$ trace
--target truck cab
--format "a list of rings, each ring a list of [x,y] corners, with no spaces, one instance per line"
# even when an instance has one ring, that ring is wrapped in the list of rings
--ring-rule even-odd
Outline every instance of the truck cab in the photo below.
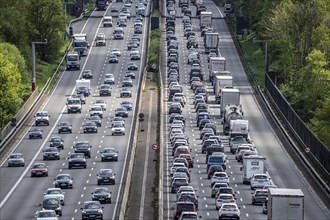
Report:
[[[96,37],[96,46],[106,46],[106,35],[103,33],[98,33]]]
[[[80,54],[77,52],[68,52],[66,56],[66,69],[69,70],[73,69],[78,70],[80,70]]]

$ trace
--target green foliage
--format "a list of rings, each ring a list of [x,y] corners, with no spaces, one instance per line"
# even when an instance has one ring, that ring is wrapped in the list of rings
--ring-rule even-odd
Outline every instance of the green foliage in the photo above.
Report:
[[[4,55],[0,53],[0,95],[1,99],[0,100],[0,128],[2,129],[6,123],[7,123],[17,110],[21,100],[19,96],[20,87],[21,79],[20,73],[16,65],[10,62]]]
[[[160,47],[160,40],[161,34],[159,30],[152,30],[150,34],[150,42],[148,52],[148,60],[147,69],[150,71],[158,71],[159,63],[159,57],[161,52]],[[156,65],[156,69],[151,68],[153,67],[151,66]]]

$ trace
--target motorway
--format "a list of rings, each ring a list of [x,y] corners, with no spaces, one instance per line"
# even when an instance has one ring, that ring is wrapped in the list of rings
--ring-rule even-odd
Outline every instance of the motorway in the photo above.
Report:
[[[91,17],[84,24],[78,23],[74,26],[74,33],[86,33],[91,44],[88,56],[81,59],[81,69],[91,69],[95,76],[91,80],[91,96],[86,97],[86,103],[81,114],[67,114],[65,105],[67,97],[75,93],[75,81],[81,76],[81,71],[65,71],[47,100],[39,110],[47,110],[51,116],[49,126],[43,126],[43,139],[29,140],[27,131],[10,152],[18,152],[23,154],[25,158],[25,167],[7,167],[7,160],[3,160],[1,164],[0,197],[0,219],[4,220],[33,219],[36,211],[40,210],[40,204],[43,198],[43,194],[47,188],[53,187],[53,180],[58,173],[69,173],[73,178],[73,189],[65,189],[65,206],[63,206],[63,219],[81,219],[82,202],[91,200],[91,194],[98,185],[96,173],[103,168],[111,168],[116,175],[116,185],[106,185],[112,193],[112,204],[104,204],[104,219],[118,219],[122,196],[122,192],[125,185],[127,162],[130,152],[135,126],[137,96],[143,70],[143,63],[137,61],[139,68],[133,81],[132,98],[120,98],[119,93],[121,86],[121,81],[130,61],[129,52],[126,46],[133,32],[134,17],[128,20],[128,25],[124,29],[125,35],[124,40],[112,40],[112,32],[115,26],[110,28],[103,28],[101,21],[103,16],[110,14],[110,7],[117,7],[120,9],[123,3],[112,3],[107,11],[103,12],[94,11]],[[49,177],[31,178],[30,173],[30,166],[35,162],[42,162],[42,150],[49,145],[49,139],[53,136],[61,136],[64,141],[64,150],[60,151],[60,160],[50,161],[45,161],[48,167]],[[68,155],[72,153],[74,143],[80,140],[88,140],[92,146],[92,157],[88,159],[87,169],[68,169],[67,160]],[[83,134],[82,125],[89,116],[89,109],[98,98],[106,101],[107,107],[102,120],[102,127],[99,127],[97,134]],[[115,110],[123,100],[129,100],[133,102],[133,110],[129,112],[129,117],[125,119],[126,136],[111,136],[110,124]],[[112,87],[112,96],[99,98],[98,86],[103,83],[105,73],[113,73],[115,77],[115,83]],[[117,162],[101,162],[100,151],[106,147],[115,147],[119,152]],[[141,61],[145,59],[146,53],[147,19],[144,19],[139,49],[141,56]],[[60,121],[68,121],[72,123],[73,134],[58,134],[57,126]],[[122,53],[118,64],[109,64],[107,58],[113,48],[119,48]],[[97,33],[106,33],[107,39],[105,47],[96,47],[94,40]],[[34,121],[30,120],[27,125],[28,129],[34,126]],[[135,3],[131,7],[131,14],[135,14]]]
[[[240,61],[229,31],[223,19],[213,19],[212,25],[216,32],[220,33],[220,40],[219,47],[221,55],[227,59],[226,69],[230,71],[234,79],[234,86],[240,89],[241,95],[241,103],[243,107],[244,114],[244,118],[249,120],[249,125],[250,135],[258,150],[259,154],[267,158],[267,169],[272,179],[273,184],[281,188],[300,188],[303,192],[305,196],[305,219],[330,219],[329,212],[313,190],[313,186],[308,185],[302,174],[303,170],[299,170],[285,150],[286,147],[276,135],[272,127],[256,99],[252,88],[249,84]],[[187,58],[186,39],[183,35],[183,31],[182,14],[177,0],[176,5],[176,30],[175,34],[179,41],[179,55],[180,83],[183,88],[188,103],[183,109],[183,113],[186,118],[186,126],[185,133],[189,138],[190,146],[195,163],[194,168],[190,168],[191,174],[191,181],[190,185],[194,187],[199,197],[199,207],[198,212],[202,219],[218,219],[218,213],[215,207],[215,199],[211,197],[211,190],[210,186],[211,182],[207,177],[206,173],[205,154],[201,154],[201,141],[199,138],[199,131],[196,125],[195,114],[195,110],[192,104],[193,93],[190,88],[189,79],[189,75],[190,67],[187,63]],[[242,183],[242,172],[239,170],[242,165],[235,160],[235,156],[230,153],[228,145],[228,137],[224,136],[222,132],[222,127],[219,120],[220,106],[214,103],[214,97],[212,87],[209,81],[204,80],[204,84],[209,92],[211,101],[208,105],[208,108],[212,118],[212,122],[215,123],[225,145],[225,153],[229,160],[226,171],[230,177],[230,185],[236,191],[237,203],[240,208],[241,214],[241,219],[267,219],[267,215],[262,214],[262,206],[251,204],[251,191],[249,186]],[[165,163],[164,170],[164,218],[167,219],[173,218],[173,209],[176,199],[176,195],[170,192],[170,168],[173,158],[171,155],[172,150],[168,137],[168,115],[166,112],[162,117],[165,123],[163,139],[166,144],[164,159]],[[204,79],[208,79],[208,68],[207,55],[202,52],[204,44],[199,32],[199,19],[193,18],[192,23],[199,38],[199,50],[202,54],[201,59],[201,64],[204,74]],[[204,0],[207,10],[212,12],[213,17],[223,17],[224,13],[210,0]],[[167,69],[165,56],[162,67],[163,81],[166,82]],[[193,16],[195,16],[195,7],[190,4]],[[166,48],[166,37],[163,35],[163,47]],[[164,97],[168,97],[166,88],[163,93]],[[164,110],[167,112],[167,102]]]

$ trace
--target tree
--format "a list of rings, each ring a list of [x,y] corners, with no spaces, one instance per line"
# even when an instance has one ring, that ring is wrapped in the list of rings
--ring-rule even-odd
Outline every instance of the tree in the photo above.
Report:
[[[63,8],[63,4],[62,0],[30,0],[30,3],[28,7],[27,17],[29,21],[30,38],[31,41],[44,41],[46,38],[48,42],[46,45],[41,45],[41,49],[39,54],[41,58],[46,61],[51,61],[57,56],[59,52],[64,39],[65,25],[65,20]]]
[[[18,69],[16,65],[9,61],[4,55],[0,53],[0,98],[1,96],[0,103],[0,125],[1,131],[4,126],[12,117],[18,109],[22,99],[19,98],[19,94],[21,82],[21,77]]]

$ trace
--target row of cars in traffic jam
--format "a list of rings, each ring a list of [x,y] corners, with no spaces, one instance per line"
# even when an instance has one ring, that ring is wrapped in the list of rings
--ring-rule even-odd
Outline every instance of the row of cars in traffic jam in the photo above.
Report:
[[[240,91],[233,84],[233,78],[230,72],[226,70],[226,59],[220,55],[218,48],[219,37],[210,24],[199,27],[192,23],[191,15],[192,11],[189,7],[193,1],[197,9],[202,9],[201,15],[206,10],[206,6],[197,1],[179,0],[166,0],[167,15],[166,20],[167,69],[168,103],[168,138],[173,158],[170,169],[170,192],[176,194],[176,202],[173,213],[173,219],[199,219],[198,210],[198,193],[190,184],[191,177],[189,169],[194,167],[194,158],[191,154],[189,139],[185,133],[186,118],[183,114],[185,108],[193,106],[195,113],[196,125],[199,131],[195,136],[202,141],[200,152],[205,155],[206,168],[205,173],[210,182],[210,197],[215,199],[214,207],[218,212],[219,219],[231,218],[240,220],[240,208],[237,203],[237,194],[233,188],[226,170],[228,161],[227,157],[229,152],[225,151],[225,140],[229,140],[230,153],[235,155],[237,161],[244,163],[241,169],[243,178],[242,183],[251,185],[252,195],[251,204],[263,204],[263,212],[267,213],[266,201],[269,188],[277,188],[271,182],[265,166],[265,157],[259,155],[249,135],[248,120],[243,119],[243,110],[240,100]],[[184,38],[181,42],[185,42],[188,51],[187,60],[190,88],[188,94],[184,93],[183,87],[180,83],[180,73],[184,71],[179,69],[179,36]],[[213,33],[212,38],[216,37],[216,50],[208,46],[208,33]],[[207,52],[208,72],[202,72],[201,59]],[[210,115],[209,104],[217,106],[220,114]],[[175,34],[180,24],[183,28],[183,35]],[[215,125],[214,120],[221,121],[222,131]],[[183,13],[182,21],[175,17],[175,13]],[[198,38],[203,38],[204,47],[200,47]],[[211,84],[213,91],[205,89]],[[196,30],[200,30],[199,34]]]
[[[61,150],[66,149],[64,141],[60,134],[69,134],[77,132],[80,134],[97,133],[99,127],[103,126],[102,120],[107,109],[107,102],[111,96],[111,90],[110,85],[116,84],[114,73],[106,73],[104,77],[104,82],[98,88],[100,97],[106,97],[103,99],[97,99],[91,106],[89,110],[90,117],[84,121],[82,130],[76,130],[72,127],[72,123],[68,121],[59,122],[58,127],[58,135],[50,136],[49,145],[43,149],[42,158],[43,162],[35,162],[31,167],[31,177],[47,177],[49,176],[46,160],[61,160]],[[74,186],[74,178],[68,173],[63,172],[56,175],[54,179],[53,186],[45,191],[42,202],[40,205],[42,209],[35,214],[36,219],[58,219],[62,214],[62,208],[65,204],[65,193],[62,189],[72,189]],[[76,81],[76,93],[68,98],[66,104],[68,114],[77,113],[82,113],[83,105],[87,103],[87,99],[91,94],[91,79],[93,79],[93,72],[87,69],[82,71],[81,78]],[[82,206],[82,219],[103,219],[103,207],[100,203],[111,203],[111,192],[108,187],[96,187],[89,200],[84,202]],[[92,157],[91,149],[92,147],[88,140],[88,136],[84,136],[84,140],[79,140],[75,141],[73,146],[74,152],[69,154],[67,158],[68,169],[77,168],[87,168],[87,159]],[[130,17],[129,12],[133,1],[127,0],[122,5],[120,15],[117,20],[117,25],[112,25],[112,16],[104,16],[102,23],[104,28],[113,28],[113,40],[119,40],[124,39],[124,29],[127,25],[123,25]],[[123,100],[120,105],[115,111],[114,116],[111,121],[111,135],[125,135],[125,118],[129,117],[129,112],[133,110],[133,103],[129,100]],[[127,45],[127,50],[130,50],[130,60],[140,60],[140,54],[138,48],[140,43],[144,13],[139,10],[139,14],[135,15],[134,30],[134,34],[130,36],[130,40]],[[132,61],[127,67],[124,77],[121,82],[120,98],[125,97],[132,97],[131,87],[135,78],[135,73],[138,69],[138,64]],[[38,111],[35,115],[35,126],[28,132],[29,139],[43,138],[43,131],[40,127],[41,125],[50,126],[50,114],[46,111]],[[115,178],[115,173],[110,169],[100,169],[97,174],[95,184],[99,185],[108,184],[113,185],[116,183]],[[100,158],[101,162],[114,161],[118,161],[118,150],[111,147],[105,147],[100,152]],[[8,157],[8,167],[26,166],[23,153],[14,152]],[[121,50],[114,48],[108,58],[110,64],[114,65],[119,62],[121,55]],[[95,47],[106,46],[106,37],[104,33],[98,33],[95,42]],[[76,48],[82,46],[81,41],[88,45],[86,34],[79,34],[84,35],[83,39],[78,38],[80,44],[74,45],[76,46],[73,53],[83,51],[78,56],[85,56],[87,52]],[[136,2],[140,9],[148,4],[146,0],[140,0]],[[111,13],[120,12],[116,6],[110,9]],[[85,50],[90,49],[86,45]],[[72,65],[68,61],[66,65]],[[72,69],[68,66],[68,70]]]

